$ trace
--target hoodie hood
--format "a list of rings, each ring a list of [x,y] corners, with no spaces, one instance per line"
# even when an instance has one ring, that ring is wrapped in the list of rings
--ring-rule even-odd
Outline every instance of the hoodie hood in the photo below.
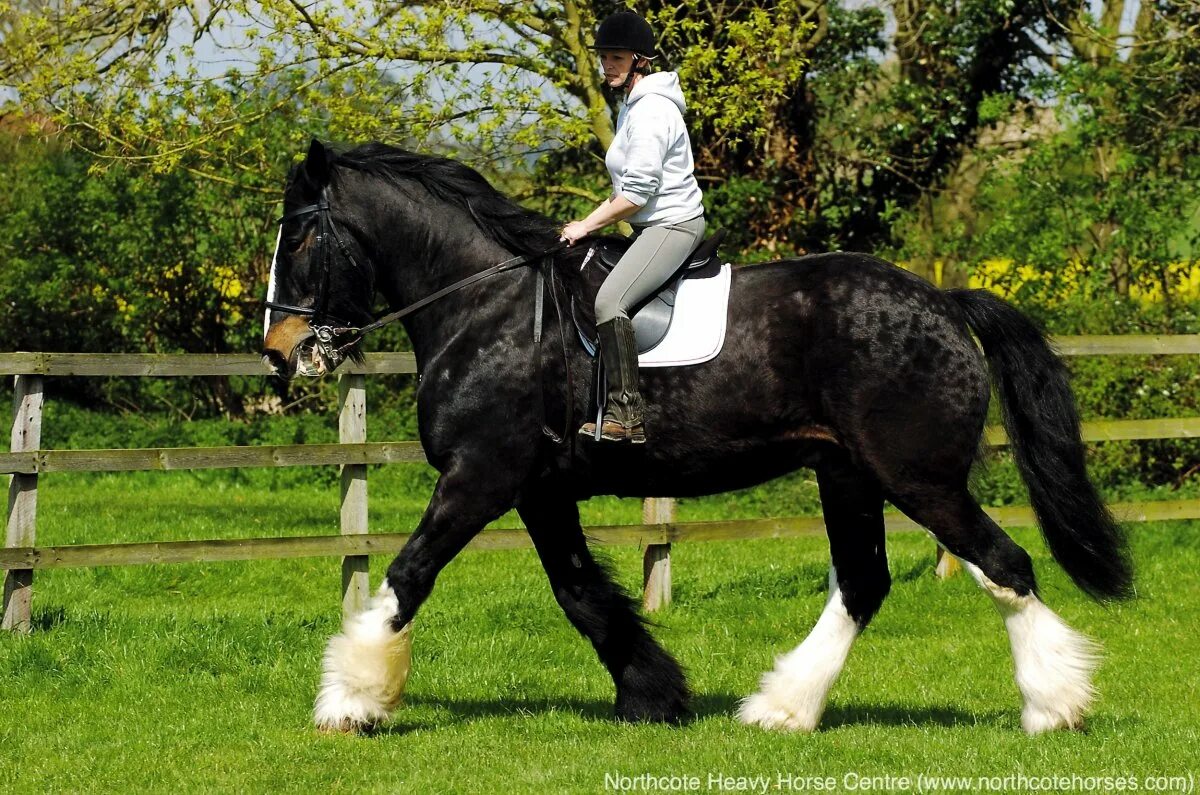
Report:
[[[632,105],[644,96],[651,94],[656,94],[666,97],[675,103],[681,113],[685,112],[686,106],[680,85],[677,73],[672,71],[656,72],[642,77],[631,90],[626,100],[626,105]]]

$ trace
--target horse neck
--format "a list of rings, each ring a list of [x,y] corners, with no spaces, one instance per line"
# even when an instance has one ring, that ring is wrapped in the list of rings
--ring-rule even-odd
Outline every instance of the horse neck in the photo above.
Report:
[[[420,220],[389,218],[382,227],[376,250],[389,254],[378,263],[378,288],[393,309],[409,305],[469,276],[515,256],[489,236],[458,208],[444,205],[439,207],[423,206]],[[530,315],[520,310],[520,296],[528,294],[530,308],[533,303],[532,270],[522,268],[494,276],[450,293],[404,319],[403,323],[419,361],[428,361],[450,342],[464,337],[464,330],[474,325],[496,334],[502,327]]]

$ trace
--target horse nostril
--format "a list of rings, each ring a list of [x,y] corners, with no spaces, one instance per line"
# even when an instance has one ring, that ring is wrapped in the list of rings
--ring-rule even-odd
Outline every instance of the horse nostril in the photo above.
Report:
[[[263,351],[263,362],[272,369],[273,373],[278,376],[286,377],[287,373],[287,360],[279,351],[272,349],[268,349]]]

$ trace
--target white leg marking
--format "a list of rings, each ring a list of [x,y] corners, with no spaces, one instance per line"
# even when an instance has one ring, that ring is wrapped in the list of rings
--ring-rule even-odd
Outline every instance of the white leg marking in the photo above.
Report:
[[[1095,642],[1074,630],[1034,595],[1019,596],[1016,592],[993,582],[976,566],[964,561],[963,565],[990,595],[1002,616],[1009,635],[1015,666],[1015,678],[1024,700],[1022,727],[1030,734],[1065,728],[1082,728],[1084,716],[1096,695],[1090,677],[1098,663],[1099,647]]]
[[[787,654],[777,658],[775,669],[762,675],[759,692],[741,702],[738,717],[744,723],[757,725],[767,728],[813,732],[821,718],[831,688],[843,668],[851,647],[858,634],[858,626],[846,610],[837,581],[835,568],[831,567],[828,599],[825,608],[813,629],[801,644]]]
[[[411,622],[399,632],[392,631],[391,619],[398,613],[398,600],[385,580],[366,610],[346,620],[342,632],[330,638],[324,657],[320,690],[314,706],[314,723],[321,730],[352,731],[367,728],[385,720],[399,704],[409,672],[411,656]]]

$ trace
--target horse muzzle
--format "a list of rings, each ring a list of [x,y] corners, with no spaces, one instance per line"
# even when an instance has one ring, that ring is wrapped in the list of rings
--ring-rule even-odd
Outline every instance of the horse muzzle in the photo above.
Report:
[[[263,359],[276,375],[289,380],[296,376],[319,377],[333,371],[340,362],[334,360],[338,353],[328,342],[321,340],[304,317],[290,316],[270,327],[264,340]]]

